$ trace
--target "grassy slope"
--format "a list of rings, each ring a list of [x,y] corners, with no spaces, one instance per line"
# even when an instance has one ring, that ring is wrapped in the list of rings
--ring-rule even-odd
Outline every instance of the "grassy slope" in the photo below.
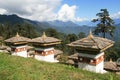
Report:
[[[50,63],[38,61],[34,59],[30,58],[23,58],[15,56],[12,56],[4,53],[0,53],[0,80],[120,80],[120,77],[118,75],[110,74],[112,73],[104,74],[98,74],[86,71],[81,70],[73,67],[71,66],[66,65],[57,63]]]

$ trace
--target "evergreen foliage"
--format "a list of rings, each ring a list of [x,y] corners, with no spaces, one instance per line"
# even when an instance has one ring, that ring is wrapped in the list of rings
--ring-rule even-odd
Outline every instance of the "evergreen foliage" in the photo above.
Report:
[[[4,24],[0,24],[0,36],[4,37],[4,39],[5,39],[15,36],[17,32],[22,36],[28,37],[29,38],[33,38],[38,36],[36,35],[38,35],[36,31],[31,24],[26,23],[22,24],[17,24],[11,25],[10,23],[6,23]]]
[[[66,34],[59,32],[56,30],[52,28],[48,28],[44,30],[42,29],[41,29],[42,31],[37,31],[32,24],[26,23],[28,22],[21,24],[17,23],[13,25],[11,23],[7,22],[5,24],[1,23],[0,26],[0,36],[4,37],[2,38],[4,39],[0,40],[0,44],[4,43],[4,40],[9,38],[15,36],[18,31],[19,35],[30,38],[34,38],[42,35],[39,35],[43,33],[41,32],[45,31],[47,36],[54,37],[59,39],[63,42],[61,44],[56,46],[55,48],[57,48],[63,51],[64,54],[70,55],[75,53],[76,51],[75,52],[74,48],[71,48],[66,45],[67,44],[74,41],[78,40],[80,37],[80,39],[85,37],[86,36],[84,32],[80,32],[78,35],[74,34]],[[119,42],[116,42],[115,46],[114,46],[110,49],[105,52],[106,54],[105,53],[106,60],[110,60],[108,59],[113,58],[114,62],[115,61],[120,57],[119,53],[120,53],[119,47],[120,49]]]
[[[94,31],[95,34],[103,33],[102,34],[104,38],[106,37],[106,33],[109,33],[112,37],[113,35],[113,33],[115,29],[114,22],[111,18],[110,19],[109,12],[106,10],[108,9],[103,9],[99,10],[102,11],[98,13],[95,15],[99,17],[97,19],[93,19],[92,22],[98,22],[96,29]]]
[[[84,32],[80,32],[78,35],[79,39],[86,37],[85,33]]]
[[[120,58],[120,42],[115,42],[114,46],[110,48],[106,51],[105,52],[105,61],[109,61],[110,59],[110,57],[113,61],[117,61],[118,58]]]

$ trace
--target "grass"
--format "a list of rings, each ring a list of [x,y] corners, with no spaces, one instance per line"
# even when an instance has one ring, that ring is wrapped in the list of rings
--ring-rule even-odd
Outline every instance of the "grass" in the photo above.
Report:
[[[70,66],[58,63],[50,63],[34,60],[36,59],[28,58],[24,58],[16,56],[12,56],[4,53],[0,53],[0,80],[120,80],[120,76],[119,75],[111,74],[113,73],[102,74],[94,73],[87,71],[82,70],[77,68],[75,68],[72,66]]]

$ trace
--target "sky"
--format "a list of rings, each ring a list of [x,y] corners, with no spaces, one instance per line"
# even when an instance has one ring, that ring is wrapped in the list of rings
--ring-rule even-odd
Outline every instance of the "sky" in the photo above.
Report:
[[[120,18],[120,0],[0,0],[0,14],[8,14],[6,15],[16,14],[21,17],[33,20],[42,21],[51,21],[55,20],[68,21],[79,22],[93,20],[91,19],[96,18],[96,14],[100,12],[100,9],[107,9],[109,11],[110,17],[115,18]]]

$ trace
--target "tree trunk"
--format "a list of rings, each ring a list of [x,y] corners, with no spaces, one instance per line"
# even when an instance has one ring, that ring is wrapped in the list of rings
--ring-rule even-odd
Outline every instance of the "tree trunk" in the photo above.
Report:
[[[103,32],[103,38],[105,38],[105,32]]]
[[[102,23],[104,24],[103,31],[103,38],[105,38],[105,21]]]

